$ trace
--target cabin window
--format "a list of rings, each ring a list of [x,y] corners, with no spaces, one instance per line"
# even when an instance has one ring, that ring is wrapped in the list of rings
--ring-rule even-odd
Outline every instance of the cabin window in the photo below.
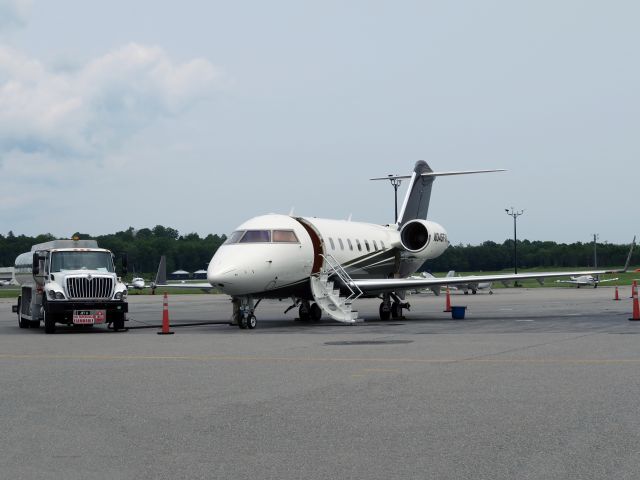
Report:
[[[378,249],[378,246],[376,241],[374,239],[373,241],[373,246],[375,251],[379,250]]]
[[[278,243],[300,243],[294,231],[290,230],[273,230],[273,242]]]
[[[338,240],[340,247],[341,250],[344,250],[344,244],[341,238],[338,238]]]
[[[353,251],[354,247],[353,249],[353,245],[350,239],[347,239],[348,245],[350,250]]]
[[[330,245],[332,250],[335,250],[335,245],[333,240],[330,236],[329,239]]]
[[[269,243],[271,239],[270,230],[247,230],[244,235],[240,240],[239,243]]]
[[[383,241],[382,240],[380,241],[381,247],[383,250],[386,248]]]
[[[370,252],[370,247],[369,243],[366,239],[364,240],[365,246],[367,251]]]
[[[356,239],[356,243],[358,250],[358,251],[362,251],[362,247],[360,242],[359,239]]]
[[[234,231],[227,239],[224,243],[225,244],[230,244],[237,243],[245,232],[246,231]]]

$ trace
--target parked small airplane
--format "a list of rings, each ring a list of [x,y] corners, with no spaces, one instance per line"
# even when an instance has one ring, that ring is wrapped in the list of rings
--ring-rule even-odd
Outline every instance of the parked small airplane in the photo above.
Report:
[[[430,288],[418,288],[410,292],[416,294],[427,293],[425,292],[430,291],[437,296],[439,296],[442,290],[440,286],[435,286]],[[424,271],[422,272],[413,274],[408,278],[413,279],[418,279],[427,278],[431,279],[438,278],[428,272]],[[449,278],[454,276],[455,271],[449,271],[445,278]],[[449,287],[454,289],[457,287]]]
[[[350,221],[272,214],[255,217],[240,225],[214,255],[208,267],[207,284],[185,284],[184,288],[203,288],[213,286],[232,296],[233,309],[232,324],[251,329],[256,327],[255,311],[262,299],[292,299],[292,304],[285,312],[297,307],[300,320],[319,320],[323,313],[340,322],[355,323],[359,314],[351,308],[358,297],[380,298],[379,316],[383,320],[402,316],[402,311],[411,307],[404,299],[404,292],[416,289],[524,279],[612,273],[608,270],[489,275],[442,278],[409,278],[428,260],[438,257],[448,248],[449,242],[445,228],[427,218],[432,187],[435,177],[501,171],[494,170],[435,172],[423,161],[417,161],[412,175],[375,178],[371,180],[410,179],[408,190],[396,223],[388,225],[379,225]],[[631,257],[632,246],[625,270]]]
[[[11,284],[11,281],[9,280],[0,280],[0,286],[7,286]]]
[[[489,292],[489,294],[493,294],[492,286],[492,282],[471,282],[467,283],[459,284],[454,287],[463,291],[466,296],[470,292],[475,295],[478,290],[482,290],[487,289]],[[451,271],[452,275],[451,276],[455,278],[455,271]]]
[[[154,281],[148,283],[141,277],[136,277],[132,279],[131,283],[127,284],[127,289],[143,290],[147,288],[151,288],[154,294],[156,289],[159,285],[166,285],[166,258],[163,254],[160,259],[157,273]]]
[[[569,280],[556,280],[556,283],[565,283],[575,285],[578,289],[582,286],[593,286],[593,288],[597,288],[600,283],[603,283],[618,280],[618,278],[604,279],[600,279],[598,275],[581,275],[579,276],[571,276]]]

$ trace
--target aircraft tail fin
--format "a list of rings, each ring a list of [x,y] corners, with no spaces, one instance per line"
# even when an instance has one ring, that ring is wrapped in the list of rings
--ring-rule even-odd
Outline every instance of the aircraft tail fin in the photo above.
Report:
[[[636,237],[635,235],[632,241],[629,253],[624,267],[623,272],[625,272],[628,270],[631,260],[633,253],[634,248],[636,244]]]
[[[448,278],[455,277],[455,270],[452,270],[448,272],[446,276]]]
[[[166,255],[161,255],[159,263],[155,281],[154,283],[157,285],[167,285],[166,262]]]
[[[432,187],[435,177],[431,176],[423,176],[422,173],[433,173],[433,171],[425,161],[420,160],[416,163],[402,207],[396,222],[401,226],[413,219],[426,219],[429,207]]]
[[[446,176],[503,171],[503,169],[493,170],[457,171],[434,172],[425,161],[419,160],[415,165],[413,173],[409,176],[395,175],[389,175],[385,177],[372,178],[371,180],[395,180],[410,179],[409,186],[400,212],[396,222],[400,227],[411,220],[418,219],[426,220],[428,212],[432,187],[435,178],[439,176]]]

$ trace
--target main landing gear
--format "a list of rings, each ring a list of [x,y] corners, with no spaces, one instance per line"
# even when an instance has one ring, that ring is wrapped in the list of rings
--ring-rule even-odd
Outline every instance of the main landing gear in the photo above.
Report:
[[[402,309],[410,310],[410,304],[404,301],[394,293],[382,294],[382,302],[379,308],[379,315],[381,320],[385,321],[391,318],[396,319],[403,318]]]
[[[255,329],[257,325],[257,320],[254,313],[261,300],[259,300],[254,304],[252,297],[242,297],[240,298],[232,298],[233,306],[232,325],[237,325],[241,329]]]
[[[322,316],[322,310],[318,304],[314,302],[310,304],[310,301],[301,301],[298,312],[300,320],[306,322],[313,321],[311,322],[316,322],[320,320]]]

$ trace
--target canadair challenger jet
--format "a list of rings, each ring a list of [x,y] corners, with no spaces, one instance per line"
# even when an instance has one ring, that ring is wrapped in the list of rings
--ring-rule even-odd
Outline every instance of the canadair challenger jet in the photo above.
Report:
[[[379,316],[383,320],[400,317],[403,310],[411,307],[404,300],[404,292],[408,290],[474,283],[576,275],[613,273],[605,270],[582,272],[563,272],[409,279],[425,262],[442,254],[450,245],[445,228],[427,219],[432,186],[436,177],[454,175],[503,171],[497,170],[434,172],[425,161],[418,161],[411,176],[381,177],[411,180],[396,224],[380,225],[348,221],[272,214],[255,217],[240,225],[214,255],[208,267],[207,284],[189,284],[187,288],[215,287],[233,298],[232,324],[251,329],[256,327],[255,309],[262,299],[292,299],[292,304],[285,312],[297,307],[300,320],[319,320],[323,314],[343,323],[356,323],[359,314],[351,308],[358,297],[380,298]]]

